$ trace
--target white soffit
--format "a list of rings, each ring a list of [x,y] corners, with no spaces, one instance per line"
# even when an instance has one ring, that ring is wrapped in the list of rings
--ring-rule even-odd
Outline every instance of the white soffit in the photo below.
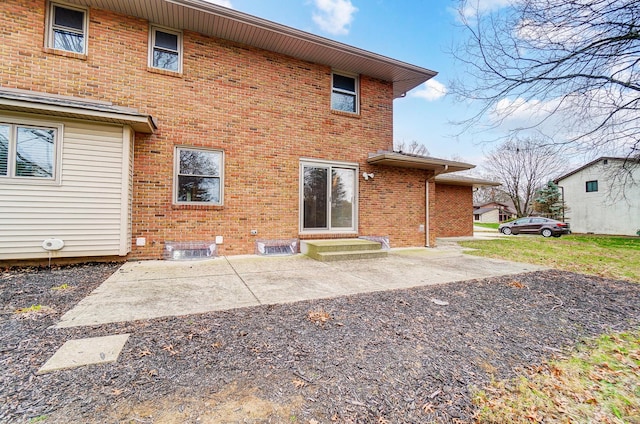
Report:
[[[496,187],[502,185],[501,183],[489,180],[484,179],[465,176],[452,174],[443,174],[435,176],[435,182],[448,185],[472,186],[473,187]]]
[[[331,67],[339,70],[361,74],[392,82],[394,98],[402,97],[405,93],[435,76],[436,72],[377,54],[322,37],[227,8],[200,0],[66,0],[70,3],[114,11],[122,14],[141,18],[153,23],[177,29],[189,30],[210,36],[229,40]]]
[[[475,165],[461,162],[419,155],[409,154],[405,154],[397,152],[379,152],[374,154],[370,154],[367,160],[368,164],[375,165],[420,169],[436,171],[439,173],[445,173],[469,170],[475,167]]]

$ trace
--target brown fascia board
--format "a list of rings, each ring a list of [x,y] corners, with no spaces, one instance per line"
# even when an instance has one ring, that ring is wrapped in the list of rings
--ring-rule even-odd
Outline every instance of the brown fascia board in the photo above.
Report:
[[[311,62],[329,66],[336,70],[369,76],[393,83],[393,98],[402,97],[410,90],[418,86],[435,76],[437,72],[368,51],[228,8],[199,0],[68,0],[68,3],[109,10],[144,19],[152,23],[182,30],[189,30],[206,35],[229,40]]]

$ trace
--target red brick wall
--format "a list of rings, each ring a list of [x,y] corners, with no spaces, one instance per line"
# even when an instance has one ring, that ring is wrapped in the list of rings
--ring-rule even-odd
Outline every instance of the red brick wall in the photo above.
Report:
[[[90,9],[88,55],[61,54],[44,48],[45,0],[11,0],[0,3],[0,17],[3,23],[3,48],[0,66],[0,86],[108,101],[152,115],[160,127],[154,135],[137,134],[134,149],[133,241],[138,237],[147,237],[146,247],[133,246],[130,258],[159,258],[165,241],[212,241],[218,234],[225,239],[219,250],[222,254],[252,253],[256,238],[297,238],[299,234],[299,159],[308,158],[359,163],[360,171],[376,174],[373,180],[365,181],[359,176],[359,235],[388,235],[393,246],[424,246],[424,234],[418,227],[425,222],[424,202],[426,173],[422,171],[368,166],[366,162],[368,153],[392,147],[392,83],[360,76],[360,115],[355,117],[330,111],[331,68],[247,46],[186,31],[183,36],[183,74],[174,75],[147,69],[149,22],[97,9]],[[222,149],[225,156],[224,206],[180,206],[172,204],[174,146],[189,146]],[[259,231],[257,236],[250,235],[251,228]]]
[[[371,167],[369,172],[373,172],[376,177],[367,181],[360,179],[360,235],[389,235],[392,247],[425,246],[426,242],[426,234],[424,226],[426,225],[425,204],[425,183],[432,173],[425,171],[404,168],[386,167]]]
[[[436,183],[435,188],[436,194],[435,198],[436,206],[435,204],[434,223],[436,237],[448,237],[469,236],[473,236],[473,210],[472,187],[466,186],[447,185]]]

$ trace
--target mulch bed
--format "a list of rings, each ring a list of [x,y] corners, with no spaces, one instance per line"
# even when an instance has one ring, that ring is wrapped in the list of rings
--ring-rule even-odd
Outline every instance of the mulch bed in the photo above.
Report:
[[[87,422],[106,423],[241,422],[360,423],[471,422],[474,412],[470,392],[494,379],[510,378],[589,337],[610,331],[624,331],[640,327],[640,285],[559,271],[544,271],[510,276],[272,306],[255,307],[196,315],[68,329],[49,329],[67,311],[117,269],[118,264],[90,264],[52,269],[22,269],[0,272],[0,422]],[[36,372],[66,340],[122,333],[131,334],[117,362],[40,375]],[[15,309],[42,304],[41,311],[16,314]],[[67,289],[51,289],[67,283]]]

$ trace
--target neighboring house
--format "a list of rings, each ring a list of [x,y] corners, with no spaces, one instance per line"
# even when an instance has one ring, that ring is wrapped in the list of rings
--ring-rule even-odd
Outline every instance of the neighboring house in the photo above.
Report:
[[[566,206],[565,220],[570,223],[572,232],[620,235],[635,235],[640,228],[640,162],[636,160],[614,157],[601,157],[558,178],[555,182],[560,188]]]
[[[445,212],[471,207],[472,186],[438,185],[435,175],[473,168],[471,164],[393,152],[393,101],[437,74],[432,71],[199,0],[71,0],[67,1],[7,0],[0,3],[3,26],[0,88],[0,260],[41,259],[49,257],[95,257],[160,258],[170,242],[215,244],[218,253],[227,255],[253,253],[259,240],[370,237],[385,237],[392,246],[434,246],[436,237],[452,232],[471,235],[471,220]]]
[[[494,202],[490,202],[480,205],[474,205],[473,210],[473,221],[481,223],[500,223],[515,218],[517,215],[513,206],[506,203]]]

